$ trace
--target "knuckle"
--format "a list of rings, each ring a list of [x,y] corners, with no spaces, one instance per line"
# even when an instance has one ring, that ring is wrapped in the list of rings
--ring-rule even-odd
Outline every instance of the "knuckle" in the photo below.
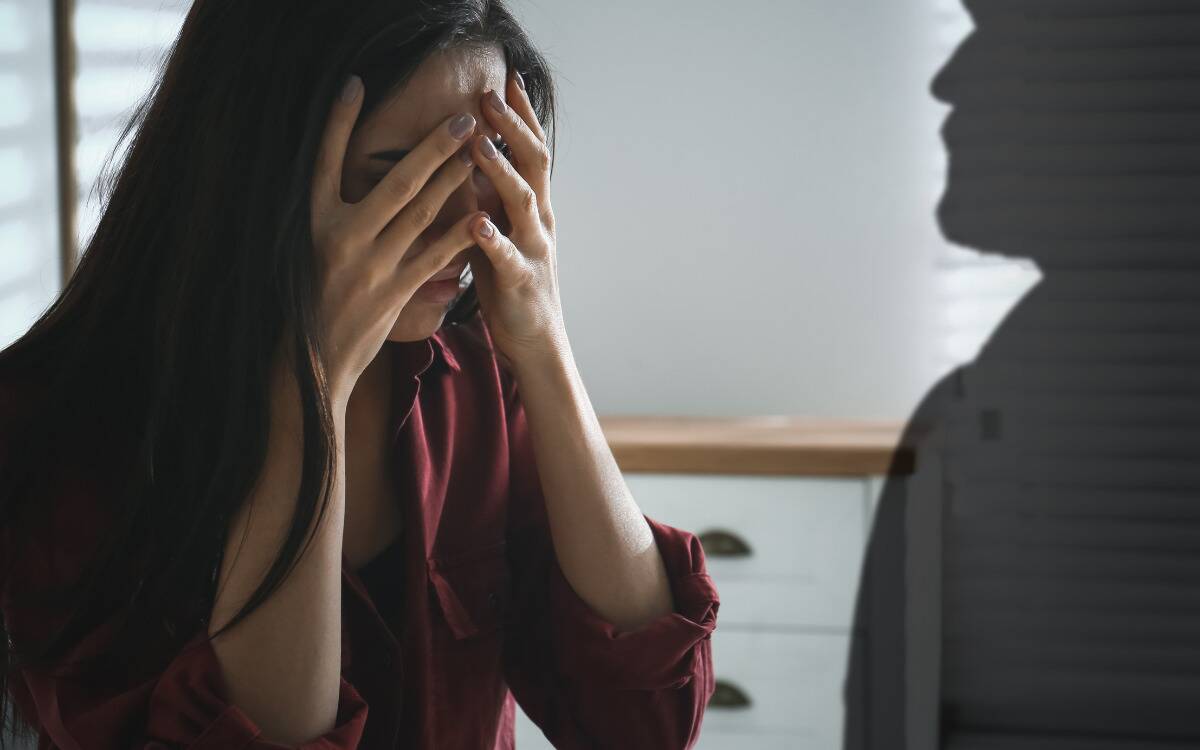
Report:
[[[389,197],[405,202],[409,201],[416,195],[417,189],[417,184],[415,180],[408,175],[398,175],[392,178],[384,180],[382,184],[384,187]]]
[[[532,188],[525,186],[521,192],[520,199],[520,203],[521,209],[527,213],[532,213],[537,211],[537,197]]]
[[[535,152],[536,166],[539,171],[549,171],[552,160],[551,154],[548,148],[542,142]]]
[[[425,227],[429,226],[434,220],[437,213],[433,206],[426,202],[418,202],[410,205],[410,220],[415,226]]]

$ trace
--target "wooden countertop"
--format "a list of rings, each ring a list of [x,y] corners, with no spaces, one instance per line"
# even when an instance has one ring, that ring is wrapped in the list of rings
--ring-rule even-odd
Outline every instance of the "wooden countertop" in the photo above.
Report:
[[[912,472],[915,454],[909,446],[896,450],[904,425],[896,422],[841,420],[785,416],[770,416],[731,418],[608,415],[599,417],[604,434],[622,471],[703,474],[823,476],[904,475]]]

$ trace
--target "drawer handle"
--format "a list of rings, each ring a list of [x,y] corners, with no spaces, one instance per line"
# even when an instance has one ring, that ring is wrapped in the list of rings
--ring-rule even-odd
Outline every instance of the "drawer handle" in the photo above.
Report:
[[[699,539],[706,555],[717,557],[742,557],[751,555],[751,550],[748,544],[732,532],[720,529],[712,529],[699,534]]]
[[[745,692],[734,684],[718,678],[715,682],[715,689],[708,703],[708,707],[721,708],[745,708],[751,706],[751,700]]]

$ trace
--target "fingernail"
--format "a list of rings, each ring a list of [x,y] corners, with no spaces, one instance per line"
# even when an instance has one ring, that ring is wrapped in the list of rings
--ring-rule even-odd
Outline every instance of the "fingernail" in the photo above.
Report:
[[[514,71],[515,79],[518,86],[521,90],[525,90],[525,84],[522,76],[519,71]]]
[[[452,120],[449,125],[449,133],[456,139],[460,140],[466,137],[473,127],[475,123],[474,118],[469,114],[465,113],[461,113]]]
[[[494,110],[500,114],[504,114],[506,110],[506,106],[505,104],[494,90],[490,90],[485,97]]]
[[[458,152],[458,158],[468,166],[473,165],[473,157],[469,145],[461,148]]]
[[[490,220],[489,215],[485,214],[484,222],[480,227],[480,235],[486,238],[490,238],[494,236],[495,232],[495,226]]]
[[[346,80],[341,91],[341,98],[343,102],[350,103],[355,100],[361,87],[361,77],[352,74]]]
[[[495,159],[498,155],[498,151],[488,138],[481,136],[480,141],[481,146],[480,147],[481,151],[486,158],[491,159]]]

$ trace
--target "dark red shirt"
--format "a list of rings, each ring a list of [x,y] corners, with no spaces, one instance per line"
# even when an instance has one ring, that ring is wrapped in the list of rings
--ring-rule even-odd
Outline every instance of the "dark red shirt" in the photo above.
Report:
[[[698,738],[704,708],[715,687],[710,641],[720,601],[696,536],[647,518],[669,574],[676,609],[634,632],[618,632],[575,593],[556,562],[524,409],[510,374],[498,363],[487,330],[476,315],[470,322],[441,329],[427,340],[384,343],[394,358],[394,473],[404,520],[400,538],[356,573],[343,559],[343,646],[339,709],[333,730],[298,747],[315,750],[513,749],[516,702],[558,748],[685,749]],[[285,746],[261,740],[259,727],[228,699],[219,666],[204,628],[150,682],[96,689],[26,670],[12,688],[17,704],[34,713],[42,734],[39,748],[114,748],[277,749]],[[87,492],[80,491],[63,512],[70,514],[43,548],[70,567],[72,550],[88,547],[70,536],[96,527],[79,520],[95,516]],[[36,560],[11,560],[3,581],[35,581],[46,572]],[[18,611],[4,595],[5,621],[38,632],[36,614]]]

